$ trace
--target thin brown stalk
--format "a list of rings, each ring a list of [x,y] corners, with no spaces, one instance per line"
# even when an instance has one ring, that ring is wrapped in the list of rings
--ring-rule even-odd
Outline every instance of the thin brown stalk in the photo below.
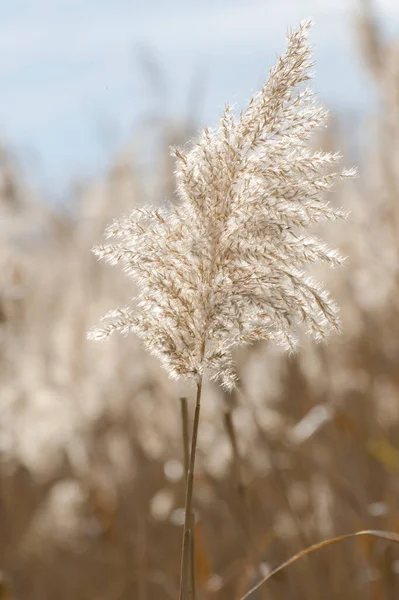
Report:
[[[269,458],[272,473],[280,489],[281,495],[287,509],[293,520],[300,543],[305,547],[311,546],[311,540],[302,526],[300,519],[290,499],[288,491],[288,484],[283,472],[279,467],[275,458],[275,446],[266,434],[264,430],[261,426],[255,405],[248,400],[244,393],[239,392],[241,398],[250,411],[259,436],[267,452]],[[317,574],[313,569],[309,557],[306,555],[308,574],[307,583],[310,597],[315,599],[319,597],[318,585],[319,579]]]
[[[232,417],[232,411],[229,407],[224,414],[224,422],[226,431],[231,445],[233,457],[233,465],[238,494],[242,509],[242,517],[251,556],[254,568],[257,568],[257,564],[254,539],[254,535],[250,513],[250,509],[248,496],[242,471],[242,462],[238,447],[237,438]]]
[[[138,600],[146,600],[147,596],[147,544],[148,540],[147,529],[147,522],[146,518],[141,518],[139,521],[139,537],[140,541],[139,545],[138,568]]]
[[[189,462],[190,455],[189,444],[189,428],[188,411],[188,407],[187,398],[183,397],[181,399],[182,432],[184,456],[185,491],[187,489],[188,480]],[[186,571],[181,573],[181,585],[185,586],[187,581],[187,564],[185,567]],[[187,534],[191,539],[191,528]]]
[[[195,463],[200,411],[202,387],[202,375],[198,378],[197,386],[196,403],[194,417],[191,444],[189,466],[187,474],[185,513],[181,566],[180,587],[179,600],[184,600],[186,596],[187,582],[187,577],[186,577],[190,551],[190,535],[192,515],[192,507],[193,487]]]
[[[182,433],[184,453],[184,462],[185,486],[187,487],[190,454],[189,445],[189,432],[188,409],[188,405],[187,398],[183,397],[181,399]],[[190,599],[195,600],[195,571],[194,528],[195,521],[194,512],[192,515],[189,535],[190,537],[190,559],[189,563],[190,573],[190,578],[187,577],[187,572],[184,574],[184,578],[188,581],[188,595]]]
[[[189,592],[189,600],[196,600],[196,581],[195,548],[195,515],[193,511],[191,514],[191,524],[190,547],[190,569]]]
[[[262,578],[262,574],[260,570],[255,539],[250,503],[243,473],[241,456],[239,451],[237,437],[233,421],[232,410],[230,406],[224,413],[224,422],[226,431],[231,445],[233,457],[233,465],[237,488],[242,514],[242,521],[247,542],[248,554],[250,560],[252,564],[252,571]]]
[[[184,454],[184,464],[185,482],[186,487],[187,485],[187,479],[189,467],[189,436],[188,413],[188,405],[187,398],[183,397],[180,399],[181,403],[182,429],[182,433]]]

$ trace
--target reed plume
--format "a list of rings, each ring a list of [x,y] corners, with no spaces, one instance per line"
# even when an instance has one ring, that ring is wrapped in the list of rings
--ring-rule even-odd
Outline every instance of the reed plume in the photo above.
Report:
[[[344,216],[342,212],[333,208],[323,199],[326,192],[331,191],[337,178],[354,175],[354,170],[334,171],[330,168],[340,159],[340,155],[312,150],[309,143],[312,133],[326,124],[327,112],[318,103],[311,89],[302,86],[311,78],[311,49],[307,41],[311,20],[306,20],[296,30],[288,33],[288,48],[271,71],[269,79],[262,89],[253,96],[246,111],[236,118],[231,107],[227,106],[215,130],[205,129],[190,151],[175,150],[178,203],[156,209],[140,208],[109,226],[105,234],[116,243],[94,247],[96,255],[112,264],[121,263],[125,271],[137,281],[140,290],[135,307],[119,309],[106,315],[106,324],[89,335],[96,339],[105,338],[115,331],[136,333],[150,352],[158,356],[171,378],[185,377],[197,379],[206,370],[226,388],[231,389],[236,383],[231,350],[237,345],[250,344],[258,340],[275,340],[285,348],[296,348],[296,327],[302,322],[317,340],[324,338],[330,329],[338,329],[337,309],[329,295],[305,273],[305,266],[314,261],[323,261],[335,266],[343,261],[340,254],[306,233],[307,226],[320,221]]]

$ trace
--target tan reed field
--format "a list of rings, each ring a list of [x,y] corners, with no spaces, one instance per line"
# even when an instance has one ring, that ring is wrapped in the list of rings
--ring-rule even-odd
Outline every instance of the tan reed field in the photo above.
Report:
[[[399,533],[399,172],[396,167],[399,150],[399,53],[396,41],[383,41],[366,2],[358,19],[359,46],[379,97],[378,112],[362,126],[368,129],[356,179],[340,182],[335,175],[339,148],[350,165],[345,131],[337,126],[308,137],[325,116],[307,94],[294,109],[285,111],[272,94],[288,93],[306,77],[309,58],[304,26],[290,37],[287,63],[276,63],[275,88],[265,87],[241,117],[227,110],[218,130],[205,132],[197,146],[177,149],[178,201],[168,208],[161,202],[173,189],[173,174],[167,153],[154,168],[160,175],[156,186],[136,167],[142,140],[133,138],[99,180],[81,186],[71,199],[71,210],[67,215],[32,193],[7,147],[0,154],[0,208],[2,215],[0,322],[0,599],[153,600],[193,598],[193,572],[197,599],[241,600],[256,583],[296,553],[324,540],[364,529]],[[399,597],[399,547],[388,539],[361,535],[317,550],[282,570],[247,597],[280,600],[352,599],[391,600]],[[181,554],[191,430],[195,404],[195,384],[205,370],[192,496],[186,521],[186,553],[182,570]],[[155,357],[146,352],[136,335],[112,336],[101,344],[87,341],[86,335],[101,316],[118,307],[130,307],[104,326],[137,331]],[[103,231],[114,219],[112,248],[99,251],[135,271],[135,282],[116,267],[98,263],[89,248],[102,242]],[[298,208],[286,199],[297,185],[311,202]],[[326,342],[316,343],[307,330],[319,337],[336,325],[335,303],[340,309],[340,333],[332,331]],[[225,199],[233,176],[239,178],[238,192],[219,205],[217,194]],[[328,263],[340,260],[327,246],[340,249],[346,263],[332,271]],[[317,223],[322,217],[337,216],[342,206],[351,218]],[[276,282],[262,305],[260,295],[272,275]],[[144,303],[138,313],[130,309],[134,294]],[[289,285],[281,272],[288,266],[296,268]],[[282,114],[295,132],[279,131]],[[168,379],[168,374],[192,378],[194,384]],[[298,351],[285,353],[280,346],[298,342]],[[243,276],[249,269],[259,277],[255,285]],[[278,201],[264,206],[260,201],[267,193]],[[204,321],[208,330],[207,355],[203,351]],[[266,282],[265,255],[273,258]],[[244,143],[249,135],[256,149],[252,154]],[[212,311],[209,304],[210,282],[214,281]],[[323,195],[335,178],[335,193]],[[167,148],[172,140],[160,137],[159,144]],[[253,198],[251,210],[239,201]],[[132,213],[141,219],[119,220]]]

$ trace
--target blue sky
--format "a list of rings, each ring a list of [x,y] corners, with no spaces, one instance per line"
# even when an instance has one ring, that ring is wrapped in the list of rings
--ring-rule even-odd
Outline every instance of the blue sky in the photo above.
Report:
[[[372,96],[370,83],[358,63],[353,23],[355,0],[343,0],[133,0],[0,0],[0,133],[18,152],[35,182],[56,195],[63,190],[71,179],[97,173],[106,162],[108,155],[129,136],[145,113],[158,108],[154,94],[143,75],[140,56],[154,56],[162,73],[163,93],[162,111],[176,118],[186,112],[190,88],[197,77],[204,82],[204,94],[200,101],[202,121],[212,124],[227,101],[242,105],[263,82],[277,54],[284,48],[286,28],[311,15],[317,22],[312,34],[316,61],[316,87],[320,94],[335,110],[356,113],[368,105]],[[399,33],[399,0],[376,0],[382,23],[393,32]]]

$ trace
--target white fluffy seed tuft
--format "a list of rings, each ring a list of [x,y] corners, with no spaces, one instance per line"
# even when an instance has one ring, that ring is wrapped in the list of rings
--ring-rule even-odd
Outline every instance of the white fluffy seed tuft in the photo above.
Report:
[[[354,177],[355,170],[333,170],[341,155],[311,150],[310,140],[313,132],[326,125],[327,113],[318,103],[312,91],[303,85],[310,79],[311,50],[307,40],[311,21],[304,21],[298,29],[289,33],[286,53],[278,59],[265,86],[253,96],[246,111],[237,118],[227,106],[216,130],[206,129],[190,151],[175,150],[177,187],[180,203],[158,209],[136,209],[107,228],[106,236],[114,240],[113,244],[97,247],[93,250],[100,258],[112,264],[120,263],[126,273],[134,278],[140,290],[135,308],[127,308],[108,313],[105,325],[89,334],[92,339],[104,339],[116,331],[126,334],[135,331],[150,352],[158,357],[171,377],[197,378],[206,370],[227,389],[233,388],[236,380],[232,356],[233,346],[253,343],[259,340],[274,340],[287,350],[294,350],[297,342],[295,331],[302,322],[315,340],[321,340],[333,329],[339,329],[337,308],[329,296],[305,271],[310,262],[322,261],[332,266],[342,263],[342,257],[316,238],[306,235],[306,229],[316,222],[344,217],[344,213],[333,208],[324,198],[339,178]]]

